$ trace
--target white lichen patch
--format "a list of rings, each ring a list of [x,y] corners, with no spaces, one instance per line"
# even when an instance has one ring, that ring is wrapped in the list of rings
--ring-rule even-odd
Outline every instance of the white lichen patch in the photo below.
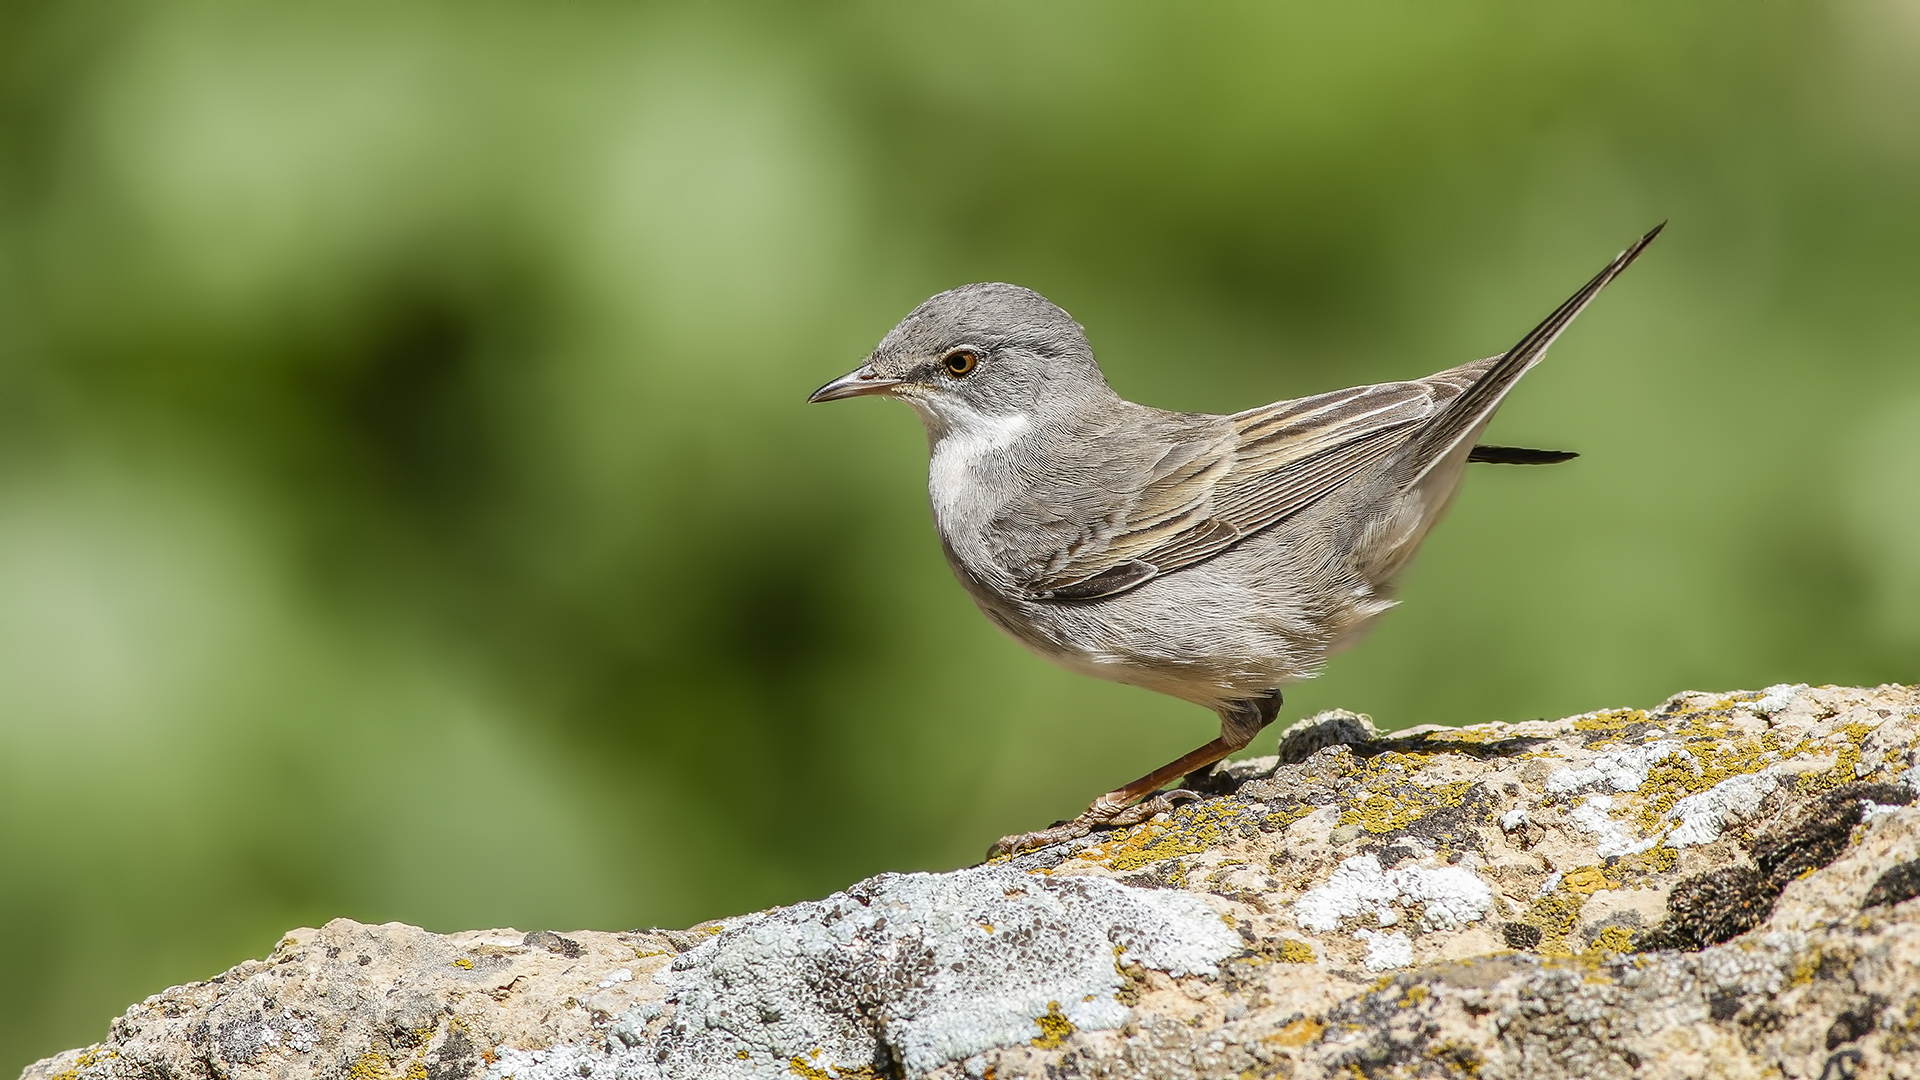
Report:
[[[1117,995],[1127,983],[1121,968],[1137,965],[1177,976],[1214,975],[1219,961],[1245,944],[1203,899],[1186,892],[1134,888],[1102,877],[1048,878],[998,866],[939,874],[887,874],[822,900],[744,917],[682,956],[657,978],[669,991],[665,1002],[623,1019],[605,1051],[579,1051],[590,1057],[503,1057],[489,1073],[518,1080],[553,1080],[608,1073],[637,1079],[791,1077],[794,1062],[838,1074],[895,1063],[914,1076],[995,1048],[1017,1045],[1048,1034],[1036,1021],[1056,1016],[1079,1031],[1117,1028],[1131,1015]]]
[[[1725,830],[1751,819],[1758,811],[1765,798],[1779,786],[1780,780],[1776,770],[1768,769],[1757,773],[1734,775],[1706,790],[1678,800],[1664,816],[1679,823],[1665,838],[1666,846],[1676,848],[1709,844],[1717,840]]]
[[[1876,803],[1870,800],[1861,800],[1861,824],[1871,824],[1879,820],[1903,811],[1905,807],[1901,805]]]
[[[1780,684],[1767,688],[1759,699],[1748,706],[1751,711],[1758,715],[1769,716],[1784,710],[1797,699],[1800,693],[1808,689],[1807,684]]]
[[[1361,929],[1354,932],[1355,938],[1365,943],[1368,949],[1362,962],[1364,967],[1371,971],[1381,971],[1407,967],[1413,963],[1413,951],[1411,941],[1406,934],[1398,931],[1379,931]]]
[[[1638,839],[1631,834],[1623,822],[1610,816],[1615,802],[1611,796],[1597,794],[1588,797],[1567,815],[1569,822],[1582,831],[1595,837],[1595,854],[1603,858],[1638,853],[1648,850],[1658,842],[1658,838]]]
[[[1663,740],[1640,746],[1632,746],[1600,754],[1583,767],[1563,766],[1547,776],[1546,787],[1550,794],[1567,795],[1598,786],[1606,786],[1615,791],[1637,791],[1646,781],[1653,766],[1674,756],[1688,756],[1677,741]]]
[[[1294,904],[1294,920],[1304,929],[1323,933],[1337,929],[1343,919],[1371,914],[1380,926],[1395,926],[1401,919],[1400,905],[1424,905],[1420,923],[1423,930],[1450,930],[1484,918],[1493,903],[1493,889],[1470,870],[1457,866],[1430,868],[1415,866],[1386,871],[1372,854],[1346,858],[1324,884],[1303,894]]]

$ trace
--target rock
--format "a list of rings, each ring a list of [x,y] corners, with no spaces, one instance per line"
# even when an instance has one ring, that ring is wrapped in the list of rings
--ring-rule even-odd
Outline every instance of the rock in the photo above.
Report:
[[[1213,795],[1153,821],[948,874],[883,874],[827,898],[670,932],[479,931],[448,935],[341,921],[289,933],[267,958],[150,998],[114,1021],[104,1043],[35,1063],[22,1080],[158,1080],[699,1078],[1420,1076],[1539,1077],[1920,1077],[1920,806],[1920,691],[1783,686],[1759,693],[1681,694],[1651,711],[1619,709],[1558,720],[1378,734],[1362,716],[1330,715],[1296,728],[1284,755],[1234,764],[1202,778]]]

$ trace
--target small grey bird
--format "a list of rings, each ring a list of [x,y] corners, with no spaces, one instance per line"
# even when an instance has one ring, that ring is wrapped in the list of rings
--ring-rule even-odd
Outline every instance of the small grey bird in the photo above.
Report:
[[[809,402],[885,394],[911,405],[926,426],[931,454],[929,488],[936,526],[950,566],[987,618],[1030,650],[1071,670],[1157,691],[1216,711],[1221,737],[1096,800],[1074,820],[996,842],[997,854],[1083,836],[1095,827],[1137,823],[1193,794],[1159,788],[1244,747],[1276,716],[1283,685],[1311,676],[1393,604],[1390,586],[1451,502],[1468,461],[1541,464],[1565,461],[1572,453],[1476,445],[1478,437],[1507,393],[1581,310],[1657,236],[1664,223],[1632,245],[1507,352],[1412,381],[1356,387],[1223,415],[1171,412],[1129,402],[1108,387],[1080,324],[1035,291],[999,282],[961,286],[926,300],[890,331],[860,367],[814,391]]]

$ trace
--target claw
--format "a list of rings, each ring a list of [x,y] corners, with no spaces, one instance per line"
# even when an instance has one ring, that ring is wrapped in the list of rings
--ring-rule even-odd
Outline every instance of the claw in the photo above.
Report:
[[[1013,854],[1078,838],[1091,832],[1095,823],[1087,820],[1087,813],[1072,820],[1060,823],[1047,829],[1004,837],[994,843],[988,850],[988,858]]]
[[[1145,821],[1160,813],[1171,811],[1178,802],[1201,799],[1197,793],[1182,789],[1161,793],[1131,806],[1109,806],[1097,801],[1078,817],[1043,830],[1004,837],[990,846],[988,858],[1014,854],[1082,837],[1099,828],[1126,827]]]

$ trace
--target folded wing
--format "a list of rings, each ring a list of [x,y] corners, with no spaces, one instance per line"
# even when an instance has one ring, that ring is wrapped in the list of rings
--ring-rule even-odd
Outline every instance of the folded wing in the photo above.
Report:
[[[1538,361],[1571,320],[1661,232],[1661,225],[1637,241],[1502,356],[1470,363],[1417,381],[1359,387],[1271,405],[1227,417],[1213,439],[1174,439],[1168,456],[1144,469],[1128,468],[1125,481],[1105,489],[1122,497],[1120,510],[1077,522],[1070,513],[1034,515],[1041,524],[1024,537],[1048,554],[1012,570],[1027,598],[1039,600],[1087,600],[1113,595],[1204,560],[1310,506],[1375,466],[1406,487],[1416,484],[1482,426],[1520,376]],[[1476,460],[1546,464],[1572,455],[1490,446]]]
[[[1440,407],[1463,391],[1491,361],[1479,361],[1420,381],[1366,386],[1265,406],[1228,417],[1217,438],[1157,464],[1123,510],[1082,531],[1034,572],[1018,576],[1029,599],[1088,600],[1123,592],[1153,578],[1207,560],[1242,540],[1313,504],[1373,466],[1409,439]]]

